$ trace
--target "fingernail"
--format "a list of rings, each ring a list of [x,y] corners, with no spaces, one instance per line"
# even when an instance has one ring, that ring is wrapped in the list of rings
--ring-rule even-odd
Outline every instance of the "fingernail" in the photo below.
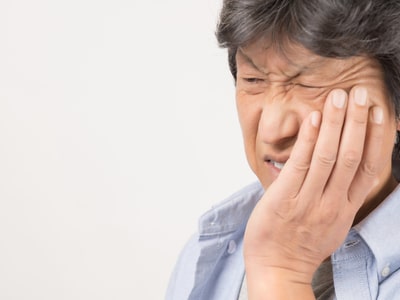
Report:
[[[332,96],[332,102],[335,107],[339,108],[343,108],[345,103],[346,97],[346,95],[344,91],[340,90],[334,90]]]
[[[312,126],[316,127],[317,128],[319,127],[320,121],[320,116],[319,112],[315,111],[313,113],[312,111],[311,118],[311,122]]]
[[[367,101],[367,91],[365,88],[359,87],[355,89],[354,93],[354,97],[355,103],[361,106],[362,106],[366,105]]]
[[[383,120],[383,113],[382,108],[378,107],[373,107],[372,115],[373,117],[373,121],[377,124],[382,124]]]

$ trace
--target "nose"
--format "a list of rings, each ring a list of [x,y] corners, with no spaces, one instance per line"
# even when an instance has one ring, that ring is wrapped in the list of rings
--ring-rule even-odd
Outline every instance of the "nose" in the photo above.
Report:
[[[258,131],[259,137],[264,144],[279,145],[292,141],[297,135],[300,126],[299,121],[299,115],[287,101],[275,99],[264,103],[260,119]]]

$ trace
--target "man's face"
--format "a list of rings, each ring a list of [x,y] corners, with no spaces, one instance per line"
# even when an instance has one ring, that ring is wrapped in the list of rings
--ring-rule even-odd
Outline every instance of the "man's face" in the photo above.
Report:
[[[283,165],[289,158],[301,124],[304,118],[312,111],[317,110],[322,111],[328,93],[335,88],[340,88],[348,92],[356,85],[367,87],[370,107],[376,105],[380,106],[383,110],[385,122],[385,139],[382,155],[388,158],[385,166],[379,176],[379,185],[376,190],[382,189],[391,176],[391,155],[394,143],[397,123],[383,80],[383,75],[380,65],[373,59],[361,56],[342,59],[324,58],[316,55],[301,47],[293,45],[283,54],[261,40],[246,47],[238,49],[236,57],[237,67],[237,80],[236,91],[237,107],[244,140],[246,155],[250,166],[259,179],[265,189],[276,179]]]

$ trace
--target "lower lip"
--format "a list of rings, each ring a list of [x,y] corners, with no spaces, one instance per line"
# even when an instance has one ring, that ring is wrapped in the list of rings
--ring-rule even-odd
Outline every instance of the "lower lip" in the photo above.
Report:
[[[282,169],[277,168],[272,162],[266,161],[265,162],[265,163],[271,170],[272,171],[278,175],[279,175],[279,174],[281,170]]]

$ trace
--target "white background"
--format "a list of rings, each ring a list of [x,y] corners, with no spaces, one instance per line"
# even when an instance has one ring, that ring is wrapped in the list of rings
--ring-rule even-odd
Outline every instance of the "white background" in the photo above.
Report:
[[[246,164],[235,110],[233,81],[229,73],[225,50],[219,49],[214,36],[221,1],[203,0],[162,0],[154,1],[120,0],[1,0],[0,5],[0,299],[58,300],[65,299],[162,299],[170,273],[180,250],[188,238],[196,229],[198,217],[213,205],[254,179]]]

